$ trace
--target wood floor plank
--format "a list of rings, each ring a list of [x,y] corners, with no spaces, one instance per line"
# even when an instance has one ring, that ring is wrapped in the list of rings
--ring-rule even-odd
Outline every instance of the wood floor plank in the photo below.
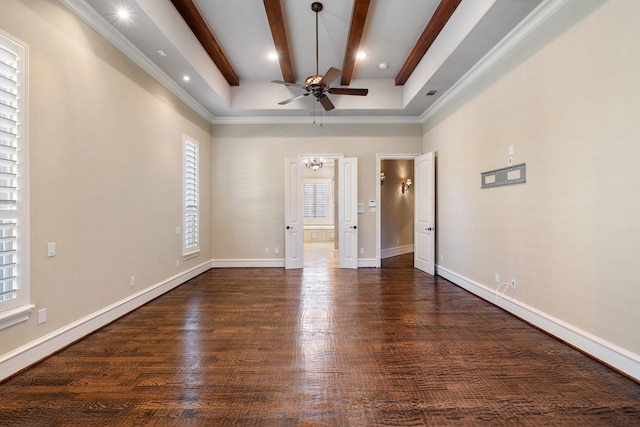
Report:
[[[323,268],[288,270],[270,268],[210,270],[0,385],[0,425],[22,426],[133,425],[315,426],[434,425],[608,425],[623,426],[640,425],[640,385],[567,346],[441,278],[430,276],[411,267],[412,254],[385,259],[382,268],[351,271]]]

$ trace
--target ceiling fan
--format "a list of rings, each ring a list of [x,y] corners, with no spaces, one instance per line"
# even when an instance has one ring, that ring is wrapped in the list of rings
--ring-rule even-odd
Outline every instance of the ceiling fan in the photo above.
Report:
[[[342,72],[338,69],[331,66],[324,75],[318,75],[318,13],[324,8],[321,2],[313,2],[311,6],[312,11],[316,13],[316,74],[306,78],[304,85],[286,82],[281,80],[273,80],[272,83],[282,84],[288,86],[294,86],[305,90],[307,92],[278,103],[280,105],[285,105],[293,101],[307,96],[312,94],[323,107],[326,112],[336,108],[326,94],[343,95],[349,95],[366,96],[368,93],[368,89],[347,88],[331,88],[330,85]]]

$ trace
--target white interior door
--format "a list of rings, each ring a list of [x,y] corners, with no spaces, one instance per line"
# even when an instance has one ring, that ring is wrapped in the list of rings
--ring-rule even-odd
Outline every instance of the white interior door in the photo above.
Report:
[[[415,159],[414,178],[414,234],[414,267],[432,275],[435,274],[435,178],[434,152],[431,152],[420,156]]]
[[[338,163],[338,215],[339,257],[339,268],[345,268],[358,269],[358,214],[357,210],[358,198],[357,190],[358,186],[358,167],[357,158],[339,158]]]
[[[284,209],[285,223],[285,269],[292,269],[303,268],[304,262],[304,232],[303,203],[303,189],[302,185],[303,177],[303,172],[302,165],[297,157],[293,158],[286,157],[285,160],[285,205]]]

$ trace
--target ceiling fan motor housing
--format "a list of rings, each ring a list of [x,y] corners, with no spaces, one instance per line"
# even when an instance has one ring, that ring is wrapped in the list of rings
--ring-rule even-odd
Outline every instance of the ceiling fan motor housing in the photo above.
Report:
[[[305,86],[311,86],[319,84],[323,76],[319,75],[314,75],[307,77],[305,81]]]

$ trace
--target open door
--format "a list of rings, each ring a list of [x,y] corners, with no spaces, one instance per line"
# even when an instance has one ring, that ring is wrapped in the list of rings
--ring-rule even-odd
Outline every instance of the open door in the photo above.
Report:
[[[357,204],[358,196],[357,192],[358,184],[358,167],[357,158],[339,158],[338,163],[338,224],[339,268],[345,268],[358,269],[358,219]]]
[[[288,158],[285,158],[285,192],[284,196],[285,200],[284,214],[285,218],[285,269],[292,269],[303,268],[304,262],[303,256],[304,252],[304,223],[302,203],[303,203],[302,183],[303,177],[303,171],[302,166],[298,158]]]
[[[414,267],[432,275],[435,274],[435,178],[434,152],[431,152],[420,156],[415,159],[414,178],[414,234]]]

